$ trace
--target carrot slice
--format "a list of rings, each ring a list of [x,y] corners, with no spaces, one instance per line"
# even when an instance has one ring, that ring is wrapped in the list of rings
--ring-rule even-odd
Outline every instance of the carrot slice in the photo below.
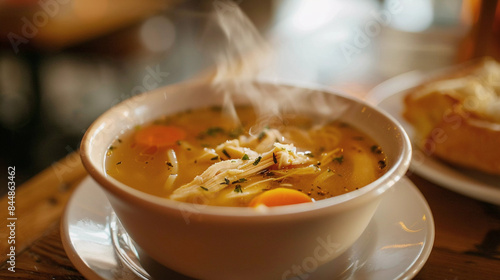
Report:
[[[135,141],[140,144],[147,146],[161,147],[174,145],[177,141],[182,140],[186,137],[186,132],[179,128],[174,126],[154,125],[150,125],[136,132],[135,137]]]
[[[301,203],[310,202],[313,200],[309,196],[299,191],[291,189],[283,188],[276,188],[262,193],[251,200],[249,206],[254,207],[261,205],[272,206],[276,206],[296,204]]]

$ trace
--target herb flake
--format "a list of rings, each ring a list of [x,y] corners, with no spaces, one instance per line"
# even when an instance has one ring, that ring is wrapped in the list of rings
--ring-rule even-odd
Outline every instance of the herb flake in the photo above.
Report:
[[[258,165],[262,158],[260,155],[259,157],[257,157],[255,161],[253,163],[254,166]]]
[[[232,182],[232,184],[238,183],[242,183],[247,181],[247,179],[245,178],[241,178],[237,180]]]
[[[344,156],[342,154],[341,156],[333,158],[333,161],[335,161],[339,163],[340,164],[342,164],[344,160]]]
[[[266,132],[265,131],[261,131],[263,132],[260,132],[258,136],[258,140],[260,141],[266,136]]]

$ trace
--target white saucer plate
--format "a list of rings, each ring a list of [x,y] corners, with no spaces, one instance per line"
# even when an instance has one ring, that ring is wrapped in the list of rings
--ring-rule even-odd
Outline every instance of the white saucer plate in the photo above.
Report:
[[[362,235],[350,249],[338,258],[310,273],[307,279],[364,279],[368,280],[409,279],[413,278],[423,266],[431,252],[434,240],[434,224],[432,214],[427,203],[422,195],[409,179],[404,178],[388,191],[367,228]],[[152,275],[168,275],[167,279],[189,279],[163,267],[158,270],[159,265],[150,265],[151,260],[133,248],[133,243],[115,217],[112,209],[105,195],[98,185],[88,176],[75,191],[66,208],[61,225],[61,235],[64,247],[70,259],[77,269],[88,279],[123,280],[148,279]],[[146,263],[146,267],[154,269],[153,273],[149,273],[141,267],[141,263]]]
[[[413,156],[411,164],[410,171],[415,173],[439,185],[453,191],[476,199],[498,205],[500,205],[500,176],[491,175],[471,170],[454,167],[427,155],[414,145],[413,150]],[[429,77],[444,70],[439,70],[427,75],[419,71],[412,71],[390,79],[382,83],[373,89],[367,96],[368,100],[387,112],[399,121],[409,135],[410,139],[414,139],[415,135],[413,128],[402,116],[402,112],[404,107],[403,101],[406,91],[420,84]]]

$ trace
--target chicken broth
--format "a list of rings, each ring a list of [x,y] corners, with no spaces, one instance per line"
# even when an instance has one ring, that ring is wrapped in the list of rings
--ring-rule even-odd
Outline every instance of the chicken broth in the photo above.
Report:
[[[320,125],[312,118],[284,114],[280,117],[265,122],[258,121],[252,107],[242,106],[236,108],[239,121],[232,120],[217,107],[196,109],[164,117],[119,136],[108,149],[105,160],[106,173],[125,184],[146,193],[179,201],[224,206],[273,206],[299,203],[324,199],[357,190],[380,177],[386,170],[386,158],[379,146],[369,136],[348,124],[338,121]]]

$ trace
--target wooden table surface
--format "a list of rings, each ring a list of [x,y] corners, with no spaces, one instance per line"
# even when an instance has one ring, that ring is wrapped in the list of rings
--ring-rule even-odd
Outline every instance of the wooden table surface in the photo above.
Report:
[[[60,220],[66,204],[72,193],[87,174],[82,165],[77,154],[73,153],[53,165],[24,184],[16,187],[15,200],[15,236],[16,256],[15,273],[8,270],[10,265],[6,262],[9,252],[7,223],[11,221],[7,210],[8,196],[1,197],[0,204],[4,208],[0,213],[0,279],[85,279],[74,267],[63,249],[60,234]],[[412,173],[409,177],[425,196],[431,208],[435,222],[435,243],[429,259],[415,279],[446,279],[450,280],[469,279],[500,279],[500,207],[469,198],[440,187]]]

